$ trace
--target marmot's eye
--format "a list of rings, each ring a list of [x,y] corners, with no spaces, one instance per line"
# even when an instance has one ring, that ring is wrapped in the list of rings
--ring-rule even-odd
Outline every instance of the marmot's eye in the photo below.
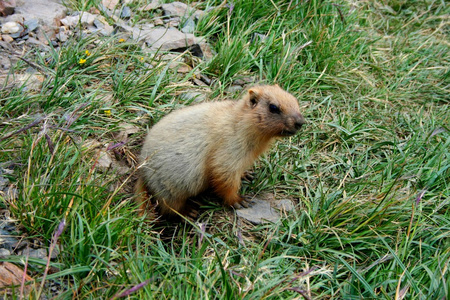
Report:
[[[269,111],[272,113],[280,114],[281,112],[280,108],[277,106],[273,104],[269,104]]]

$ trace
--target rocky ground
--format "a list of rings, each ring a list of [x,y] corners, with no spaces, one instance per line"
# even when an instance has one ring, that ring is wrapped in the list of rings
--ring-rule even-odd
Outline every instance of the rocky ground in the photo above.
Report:
[[[207,60],[213,58],[214,52],[206,40],[202,37],[193,35],[196,23],[206,12],[180,2],[162,4],[154,0],[150,4],[140,7],[138,11],[155,11],[159,17],[153,19],[148,22],[140,22],[138,26],[132,22],[133,13],[128,5],[133,0],[126,0],[121,3],[117,0],[103,0],[99,8],[88,11],[71,11],[58,0],[0,0],[0,88],[5,89],[20,86],[27,90],[39,90],[45,76],[40,67],[24,56],[24,52],[44,56],[47,51],[58,51],[74,36],[87,35],[116,38],[119,42],[133,41],[150,53],[164,51],[163,58],[170,60],[179,73],[188,73],[193,69],[174,53],[189,50],[196,59]],[[0,259],[14,256],[40,259],[44,261],[56,258],[58,254],[57,248],[49,255],[48,250],[40,241],[22,237],[19,224],[11,217],[8,209],[0,211]],[[238,210],[238,215],[254,223],[261,223],[264,219],[274,221],[279,218],[279,213],[274,211],[267,201],[258,201],[254,208]],[[5,261],[0,267],[0,287],[20,283],[22,279],[23,270]],[[15,190],[8,180],[8,176],[13,172],[13,166],[3,163],[0,167],[0,192],[3,197],[14,197]],[[99,167],[109,168],[115,161],[106,151],[99,161]],[[195,85],[205,87],[211,84],[211,79],[201,74],[193,79]],[[229,88],[229,92],[235,92],[253,80],[248,78],[243,80],[239,80]],[[15,73],[13,67],[20,59],[29,65],[25,73]],[[204,93],[187,92],[181,96],[190,99],[204,99]],[[278,203],[282,209],[291,209],[292,203],[288,200]],[[129,134],[139,129],[126,127],[123,134]],[[57,294],[58,288],[49,282],[49,288]],[[121,172],[128,172],[127,168]]]

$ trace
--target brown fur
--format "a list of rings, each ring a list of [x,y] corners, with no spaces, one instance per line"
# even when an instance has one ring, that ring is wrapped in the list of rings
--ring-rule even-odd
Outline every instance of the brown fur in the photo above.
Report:
[[[237,207],[245,204],[245,200],[239,193],[242,175],[264,151],[268,149],[275,138],[294,135],[304,123],[297,101],[293,96],[277,86],[257,86],[249,89],[247,94],[240,101],[228,101],[204,103],[178,110],[169,114],[158,122],[149,132],[142,148],[140,178],[137,183],[136,192],[145,196],[147,190],[157,201],[162,214],[186,213],[185,204],[187,199],[197,195],[209,187],[224,200],[225,205]],[[141,209],[145,210],[145,200],[140,197]]]

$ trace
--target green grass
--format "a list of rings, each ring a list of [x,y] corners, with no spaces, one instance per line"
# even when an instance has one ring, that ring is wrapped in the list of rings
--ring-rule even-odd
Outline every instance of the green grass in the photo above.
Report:
[[[449,31],[449,7],[442,1],[275,1],[235,1],[233,9],[219,1],[200,2],[198,8],[214,8],[197,23],[196,34],[206,36],[217,54],[211,61],[201,62],[189,74],[178,74],[160,54],[150,55],[134,43],[120,42],[118,38],[75,37],[59,51],[53,49],[42,56],[31,49],[24,58],[41,66],[43,85],[39,91],[26,90],[24,86],[0,88],[0,158],[3,167],[15,170],[9,178],[17,189],[17,199],[2,195],[1,206],[9,209],[26,235],[50,245],[55,231],[63,218],[68,224],[58,240],[62,252],[50,265],[57,269],[44,277],[45,261],[30,258],[27,266],[38,287],[32,297],[37,297],[41,282],[58,282],[63,290],[57,298],[108,299],[126,294],[135,299],[447,299],[450,293],[450,222]],[[235,81],[250,76],[263,83],[278,83],[297,97],[308,123],[299,135],[279,142],[255,164],[256,179],[242,188],[244,193],[273,193],[277,199],[288,198],[295,200],[296,208],[276,224],[251,226],[237,219],[231,211],[214,204],[202,214],[197,224],[175,224],[146,221],[136,215],[132,191],[137,154],[148,127],[172,110],[187,104],[177,95],[187,90],[200,90],[212,98],[239,97],[226,91]],[[105,151],[131,170],[125,173],[98,167],[100,155]],[[194,87],[191,80],[201,72],[214,80],[211,89]],[[79,10],[99,5],[96,1],[72,1],[67,3]],[[120,133],[124,125],[132,125],[142,129],[125,140]],[[29,66],[20,60],[10,72],[23,73]],[[158,11],[146,14],[138,12],[142,22],[157,15]],[[23,266],[25,258],[11,256],[8,260]],[[130,6],[136,11],[147,1],[138,1]]]

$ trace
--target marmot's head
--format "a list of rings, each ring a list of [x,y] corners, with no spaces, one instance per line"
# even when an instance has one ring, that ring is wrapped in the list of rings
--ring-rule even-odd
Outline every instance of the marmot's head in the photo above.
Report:
[[[263,86],[256,86],[249,89],[247,97],[245,99],[248,108],[253,112],[252,116],[254,123],[263,134],[272,137],[294,136],[306,121],[301,113],[297,99],[292,95],[282,89],[277,85],[270,86],[265,85]]]

